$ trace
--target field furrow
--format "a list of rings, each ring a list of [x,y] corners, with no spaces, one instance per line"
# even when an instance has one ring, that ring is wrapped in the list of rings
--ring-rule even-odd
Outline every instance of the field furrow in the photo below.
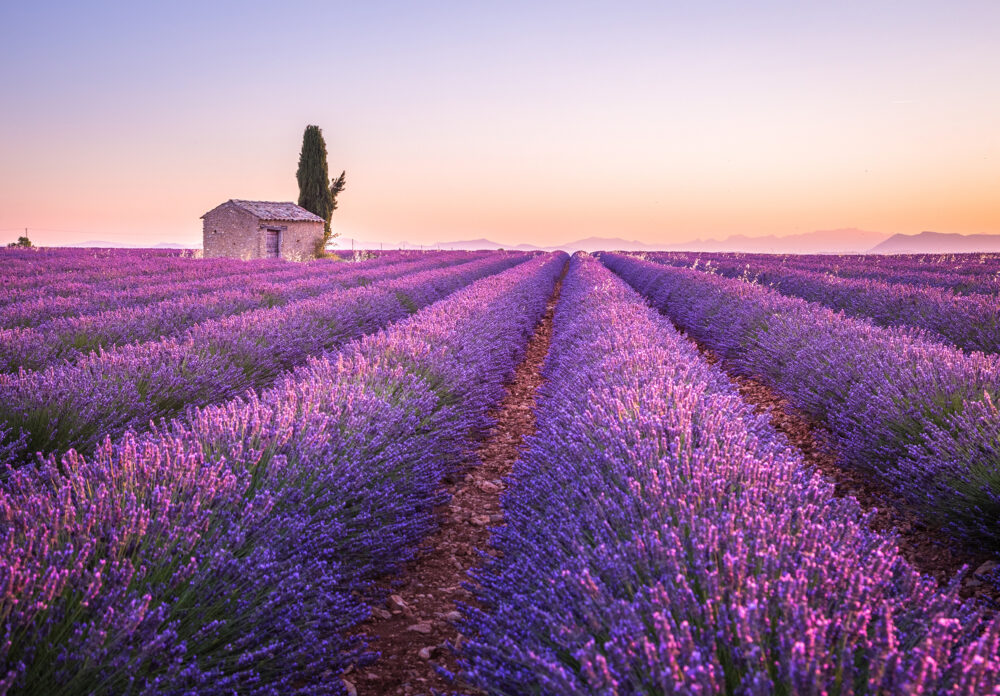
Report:
[[[0,694],[336,694],[342,696],[469,694],[556,696],[666,694],[1000,694],[1000,349],[993,297],[969,292],[994,282],[1000,255],[850,257],[664,253],[387,252],[301,263],[197,259],[165,252],[1,249],[0,290],[0,419]]]
[[[469,571],[481,563],[480,555],[488,549],[489,529],[503,521],[500,501],[504,478],[509,475],[525,436],[535,432],[534,410],[536,393],[542,381],[541,370],[551,339],[553,315],[561,284],[559,280],[548,302],[545,313],[533,334],[500,403],[490,415],[493,425],[476,444],[476,456],[470,467],[451,476],[446,489],[447,501],[434,511],[439,528],[426,539],[424,551],[385,582],[385,594],[392,593],[384,606],[377,606],[363,628],[372,635],[370,649],[379,652],[379,659],[353,680],[366,693],[389,694],[451,690],[455,685],[446,675],[457,667],[450,646],[462,643],[456,624],[460,606],[474,601],[474,595],[466,585]]]

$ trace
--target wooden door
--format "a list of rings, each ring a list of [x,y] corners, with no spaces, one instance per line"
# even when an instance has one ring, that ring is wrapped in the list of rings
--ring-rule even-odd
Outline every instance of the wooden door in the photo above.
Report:
[[[266,245],[265,256],[269,258],[280,258],[280,231],[268,229],[266,232]]]

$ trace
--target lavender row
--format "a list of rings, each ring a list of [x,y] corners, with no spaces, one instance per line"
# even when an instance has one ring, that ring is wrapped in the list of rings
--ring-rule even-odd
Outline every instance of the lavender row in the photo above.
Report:
[[[551,254],[482,280],[389,329],[348,345],[340,355],[312,361],[262,394],[199,410],[144,436],[128,435],[116,445],[105,443],[91,460],[74,454],[14,473],[0,492],[0,634],[0,693],[270,694],[340,693],[340,672],[371,660],[355,628],[369,613],[363,600],[372,598],[371,580],[395,569],[413,555],[415,544],[433,528],[432,507],[441,500],[440,480],[463,462],[470,447],[468,437],[488,425],[487,411],[498,402],[565,259]]]
[[[821,271],[832,267],[846,275],[861,277],[861,273],[873,273],[871,277],[900,278],[896,282],[907,282],[903,278],[912,278],[918,283],[935,283],[947,277],[953,282],[974,284],[980,280],[989,281],[994,290],[1000,277],[1000,255],[988,253],[976,254],[935,254],[882,256],[872,255],[850,255],[830,257],[826,255],[800,256],[790,256],[787,260],[806,270]],[[963,292],[970,291],[966,287]]]
[[[340,289],[278,308],[262,309],[196,325],[180,336],[83,356],[75,363],[17,375],[0,375],[0,429],[7,430],[0,442],[0,460],[27,461],[37,452],[58,452],[73,448],[89,453],[106,436],[115,436],[130,428],[143,428],[153,419],[170,416],[191,405],[205,405],[230,398],[250,389],[264,388],[284,371],[304,362],[308,356],[331,351],[347,341],[386,326],[484,276],[504,270],[529,258],[522,254],[492,254],[483,259],[451,268],[432,270],[359,288]]]
[[[1000,627],[958,601],[954,587],[942,590],[907,566],[890,538],[871,531],[853,499],[835,499],[831,486],[808,472],[800,458],[668,322],[644,304],[641,297],[591,259],[577,255],[562,288],[537,416],[538,428],[519,458],[502,499],[506,524],[493,532],[496,557],[477,575],[484,610],[466,608],[460,664],[463,677],[488,694],[832,694],[991,693],[1000,686]]]
[[[127,287],[119,287],[119,283],[54,282],[28,292],[18,292],[15,300],[0,308],[0,326],[7,328],[22,326],[40,326],[56,317],[79,316],[105,311],[141,306],[172,299],[207,294],[238,285],[245,278],[268,279],[274,282],[289,282],[304,278],[338,274],[360,268],[374,268],[389,263],[417,260],[418,255],[399,255],[357,264],[334,263],[327,261],[294,264],[282,261],[250,262],[227,260],[225,265],[217,264],[213,258],[183,272],[149,276],[137,275],[131,278]]]
[[[784,266],[808,270],[829,270],[834,273],[841,271],[853,272],[860,271],[891,273],[923,273],[927,274],[948,273],[964,275],[996,275],[1000,270],[1000,254],[991,253],[882,255],[874,254],[785,254],[730,252],[656,252],[657,256],[681,258],[697,258],[710,259],[723,258],[751,263],[775,261]]]
[[[53,299],[64,303],[76,300],[84,303],[76,313],[84,313],[90,304],[102,309],[142,302],[147,297],[154,301],[171,296],[163,293],[191,284],[195,290],[200,283],[211,280],[251,275],[268,275],[279,279],[283,277],[297,277],[307,272],[315,273],[320,271],[339,272],[340,262],[328,260],[317,260],[306,263],[295,263],[274,259],[239,260],[226,258],[188,259],[178,268],[164,268],[154,259],[147,259],[138,263],[128,257],[119,257],[112,266],[112,260],[104,260],[104,272],[84,274],[62,271],[57,260],[50,260],[45,266],[20,274],[13,268],[2,274],[0,279],[13,281],[0,288],[0,305],[6,311],[13,311],[13,306]],[[422,255],[416,252],[394,252],[379,258],[383,261],[415,260]],[[370,265],[379,265],[375,259]]]
[[[11,290],[30,290],[63,281],[125,283],[138,276],[151,276],[175,273],[195,272],[206,267],[203,259],[199,259],[152,253],[141,253],[155,250],[101,250],[100,254],[90,249],[42,249],[35,251],[24,251],[1,249],[0,254],[4,270],[0,277],[0,297],[6,297]],[[238,263],[232,259],[219,263],[211,259],[210,265],[219,267],[234,266]]]
[[[845,464],[867,470],[905,497],[931,527],[942,527],[961,543],[979,545],[1000,552],[1000,478],[1000,417],[996,405],[1000,396],[1000,356],[967,353],[940,343],[928,341],[899,328],[887,329],[754,284],[679,268],[672,268],[614,254],[603,254],[600,259],[696,339],[726,357],[739,371],[762,379],[827,428],[831,445]]]
[[[298,274],[298,278],[275,282],[269,278],[252,277],[239,283],[238,288],[198,295],[186,294],[180,297],[151,304],[127,307],[79,317],[68,317],[48,322],[37,328],[0,329],[0,371],[35,370],[59,360],[73,360],[90,352],[130,343],[139,343],[177,334],[198,323],[257,309],[285,305],[339,288],[357,286],[425,270],[471,261],[478,257],[460,252],[404,263],[390,263],[370,266],[338,264],[345,272],[336,273],[314,268]],[[227,288],[233,288],[233,279],[222,279]]]
[[[850,315],[867,318],[882,326],[910,326],[930,333],[929,338],[946,341],[967,351],[1000,352],[1000,307],[995,296],[975,294],[961,296],[940,288],[887,282],[870,279],[841,278],[824,273],[786,268],[777,259],[747,263],[715,257],[711,270],[727,277],[738,277],[770,286],[782,293],[822,304]]]
[[[761,254],[669,252],[648,254],[648,258],[672,265],[710,269],[729,264],[745,268],[762,264],[770,267],[827,274],[848,279],[868,279],[893,284],[905,284],[925,288],[938,288],[961,294],[997,295],[1000,291],[1000,255],[973,255],[961,261],[951,262],[941,258],[924,258],[864,255],[831,256],[825,255],[809,256]]]
[[[138,262],[152,260],[162,263],[172,263],[178,259],[194,258],[196,252],[192,249],[122,248],[41,247],[22,248],[18,247],[0,247],[0,257],[8,264],[16,264],[25,267],[34,267],[41,264],[52,263],[57,264],[67,270],[90,269],[108,259],[116,260],[124,258],[128,258]]]
[[[267,260],[248,262],[226,259],[224,263],[217,263],[213,260],[197,261],[191,260],[181,269],[164,271],[152,263],[133,266],[128,259],[120,259],[114,275],[110,277],[95,276],[81,277],[79,273],[63,272],[53,262],[50,268],[32,270],[35,274],[42,272],[42,278],[36,278],[32,275],[18,277],[16,269],[5,269],[4,277],[12,275],[18,283],[8,283],[0,292],[0,306],[7,312],[14,306],[51,298],[68,301],[82,295],[92,302],[101,302],[104,307],[117,300],[129,301],[134,295],[138,301],[147,292],[160,290],[164,286],[201,282],[216,278],[232,277],[249,273],[266,274],[289,270],[290,264]]]
[[[89,286],[100,285],[110,289],[124,290],[137,284],[146,284],[174,276],[178,282],[185,280],[195,281],[213,273],[235,275],[250,269],[256,272],[290,267],[289,263],[273,259],[242,260],[229,258],[197,258],[188,251],[181,255],[161,253],[157,250],[127,249],[84,249],[44,248],[30,251],[0,248],[0,306],[22,294],[62,292],[63,285],[70,292]],[[375,254],[365,254],[366,259],[382,257],[417,257],[425,252],[411,250],[403,251],[394,250]],[[335,261],[325,260],[316,265],[335,265]]]

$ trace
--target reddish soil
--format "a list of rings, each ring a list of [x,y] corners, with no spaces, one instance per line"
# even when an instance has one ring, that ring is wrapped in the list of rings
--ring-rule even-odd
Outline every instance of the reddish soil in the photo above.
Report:
[[[963,549],[956,549],[953,542],[921,521],[897,494],[866,473],[842,465],[823,443],[826,439],[823,427],[795,408],[777,392],[758,380],[737,374],[718,355],[695,342],[703,356],[711,363],[720,367],[737,387],[741,396],[759,412],[769,414],[772,425],[802,452],[804,459],[834,485],[836,496],[854,496],[864,511],[872,513],[871,527],[880,531],[896,531],[900,553],[916,570],[933,577],[942,585],[948,583],[966,565],[970,573],[963,581],[960,594],[965,598],[977,598],[992,608],[1000,599],[992,584],[976,579],[977,572],[986,572],[995,565],[991,556],[975,554]]]
[[[553,314],[563,280],[560,276],[544,316],[529,343],[524,360],[520,364],[500,406],[493,414],[495,424],[476,450],[481,464],[470,469],[461,481],[447,486],[451,500],[437,511],[440,527],[426,542],[427,550],[405,568],[400,577],[385,584],[391,593],[385,606],[373,607],[373,617],[361,627],[370,638],[370,649],[381,653],[381,657],[367,668],[347,674],[342,678],[349,693],[361,695],[426,694],[454,689],[459,686],[436,673],[436,664],[454,672],[458,666],[447,644],[460,645],[462,637],[453,623],[460,618],[455,602],[475,605],[474,596],[461,585],[469,580],[468,571],[477,565],[481,551],[488,551],[489,529],[503,523],[500,495],[524,437],[535,431],[535,393],[543,381],[540,372],[551,339]]]

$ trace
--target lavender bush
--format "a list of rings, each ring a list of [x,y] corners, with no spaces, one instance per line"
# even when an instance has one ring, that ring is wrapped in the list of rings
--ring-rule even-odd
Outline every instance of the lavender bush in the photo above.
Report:
[[[475,260],[483,256],[451,251],[439,256],[402,263],[394,260],[376,265],[337,264],[335,269],[307,265],[296,277],[285,277],[276,282],[265,276],[240,280],[236,289],[232,278],[223,278],[228,289],[218,289],[206,295],[183,293],[183,284],[173,292],[176,298],[150,304],[126,306],[89,315],[58,318],[32,328],[0,329],[0,371],[16,371],[20,368],[38,369],[58,360],[73,360],[88,353],[130,343],[139,343],[177,334],[198,323],[261,308],[281,306],[340,288],[359,286],[416,272]],[[19,303],[18,310],[26,303]]]
[[[266,694],[343,692],[338,674],[371,659],[354,627],[366,616],[372,581],[411,557],[420,539],[433,528],[432,507],[441,500],[440,480],[464,461],[470,446],[468,437],[488,425],[487,411],[499,400],[566,258],[549,254],[485,278],[384,331],[347,345],[340,354],[314,360],[263,392],[189,413],[144,435],[128,434],[116,443],[105,442],[91,459],[73,453],[13,472],[0,491],[0,634],[0,693]]]
[[[231,259],[190,261],[181,269],[166,273],[152,272],[153,265],[139,264],[139,268],[128,268],[133,261],[126,257],[117,260],[117,265],[129,270],[127,275],[84,274],[61,271],[57,260],[39,261],[32,269],[43,281],[25,286],[26,280],[13,268],[5,268],[0,277],[0,286],[0,316],[6,326],[34,326],[54,317],[80,315],[127,306],[135,306],[177,297],[182,287],[189,286],[193,294],[200,294],[203,288],[209,292],[231,286],[235,277],[272,277],[278,280],[297,277],[320,270],[319,264],[290,264],[268,259],[243,262]]]
[[[799,407],[827,426],[832,446],[845,463],[867,470],[904,495],[930,526],[943,526],[959,543],[983,546],[1000,552],[1000,465],[997,442],[998,420],[995,406],[1000,398],[1000,356],[964,352],[917,336],[905,330],[882,328],[797,298],[789,298],[761,286],[686,269],[668,267],[614,254],[603,254],[600,259],[688,333],[728,358],[737,370],[763,379]]]
[[[0,306],[0,325],[6,328],[25,327],[41,327],[60,317],[80,317],[107,311],[134,309],[160,302],[209,296],[214,293],[263,282],[286,284],[311,278],[320,279],[377,268],[385,264],[421,260],[420,256],[408,253],[394,254],[372,261],[348,264],[319,261],[297,263],[268,259],[245,261],[230,259],[208,259],[190,260],[182,270],[170,273],[146,273],[142,267],[132,270],[132,274],[115,280],[96,279],[85,283],[79,276],[70,276],[69,280],[58,280],[57,261],[39,263],[36,269],[50,272],[53,277],[46,283],[28,290],[16,290],[2,283],[5,279],[17,278],[12,270],[0,274],[0,288],[9,288],[10,301]],[[127,257],[118,260],[118,265],[125,266],[132,261]]]
[[[124,284],[140,282],[152,275],[164,275],[183,271],[204,272],[206,266],[191,258],[186,252],[149,249],[98,249],[36,248],[27,249],[7,248],[0,249],[0,259],[3,263],[5,273],[0,274],[0,306],[8,297],[8,291],[35,288],[43,288],[51,283],[67,279],[75,279],[83,282],[120,280]]]
[[[919,287],[935,287],[961,294],[979,294],[996,295],[1000,290],[1000,254],[894,255],[820,255],[724,253],[658,252],[647,256],[659,262],[685,267],[718,268],[725,264],[738,264],[745,268],[763,264],[771,268],[821,273],[847,279],[871,279],[893,284],[907,284]]]
[[[29,462],[35,452],[54,453],[74,448],[87,454],[106,436],[115,436],[130,428],[142,428],[154,419],[174,415],[185,407],[213,403],[268,385],[284,371],[304,362],[307,357],[335,349],[347,341],[386,326],[480,278],[526,261],[526,254],[492,254],[477,261],[374,283],[364,288],[339,289],[281,307],[258,310],[199,324],[177,337],[86,355],[72,365],[52,366],[39,372],[0,376],[0,426],[8,431],[0,446],[0,460]]]
[[[823,272],[785,268],[780,257],[751,262],[738,261],[723,255],[712,255],[710,269],[727,277],[740,277],[772,287],[782,293],[819,303],[852,316],[868,318],[880,325],[911,327],[926,331],[928,338],[945,341],[967,351],[1000,352],[1000,307],[995,296],[976,294],[959,295],[937,287],[885,282],[881,280],[842,278]]]
[[[516,464],[503,499],[506,525],[494,531],[493,543],[499,554],[478,576],[483,610],[467,608],[460,662],[463,677],[489,694],[968,694],[995,693],[1000,687],[1000,627],[957,600],[954,586],[941,590],[902,561],[891,538],[871,531],[853,499],[834,499],[832,487],[807,471],[799,457],[670,324],[643,303],[641,297],[592,260],[577,255],[564,283],[538,411],[538,430]]]

